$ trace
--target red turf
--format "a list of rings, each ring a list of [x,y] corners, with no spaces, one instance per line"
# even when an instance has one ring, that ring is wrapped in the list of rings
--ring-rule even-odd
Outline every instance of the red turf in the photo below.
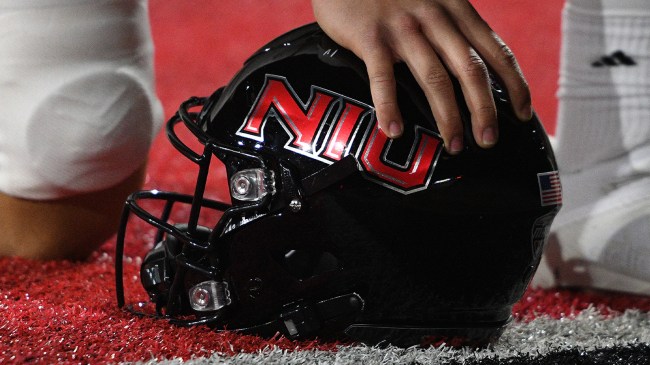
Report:
[[[112,248],[108,244],[88,262],[40,262],[17,259],[0,259],[0,309],[2,316],[0,327],[0,363],[98,363],[146,360],[153,358],[189,358],[193,356],[205,356],[213,353],[234,354],[240,352],[254,352],[270,346],[277,346],[286,350],[315,348],[333,350],[336,343],[308,342],[292,342],[280,337],[270,340],[224,332],[218,333],[205,327],[181,328],[169,324],[165,321],[138,317],[116,307],[114,285],[113,256],[103,250]],[[650,310],[650,298],[646,298],[608,293],[530,290],[515,307],[514,313],[517,320],[530,320],[541,314],[548,314],[556,318],[575,315],[591,305],[607,315],[629,308],[638,308],[644,311]],[[125,264],[126,289],[130,293],[129,302],[146,301],[146,296],[140,287],[138,278],[139,260],[135,258]]]
[[[138,317],[117,308],[115,299],[113,257],[106,253],[99,253],[88,262],[79,263],[63,262],[39,262],[16,259],[0,259],[0,285],[2,292],[0,307],[2,318],[0,325],[0,363],[20,363],[27,362],[48,364],[66,362],[97,363],[146,360],[153,358],[186,358],[217,353],[232,354],[243,351],[256,351],[268,346],[277,346],[284,349],[311,348],[332,349],[336,344],[323,344],[316,342],[293,343],[283,338],[267,340],[225,332],[220,334],[203,326],[191,329],[172,326],[165,321]],[[139,260],[133,260],[125,266],[127,290],[131,293],[129,300],[134,302],[147,300],[139,286],[137,276]]]

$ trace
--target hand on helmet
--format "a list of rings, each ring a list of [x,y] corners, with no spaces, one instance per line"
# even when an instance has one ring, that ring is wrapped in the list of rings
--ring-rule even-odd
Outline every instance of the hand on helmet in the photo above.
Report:
[[[470,111],[474,138],[481,147],[488,148],[497,142],[498,132],[495,106],[488,78],[488,68],[499,78],[508,92],[516,114],[522,120],[529,120],[532,115],[530,92],[515,58],[508,47],[481,17],[467,0],[312,0],[315,16],[320,25],[330,37],[365,61],[368,71],[372,95],[380,128],[391,138],[399,137],[403,131],[403,122],[397,103],[393,65],[401,60],[406,63],[425,93],[448,152],[454,154],[463,149],[463,128],[450,78],[450,74],[458,79]]]

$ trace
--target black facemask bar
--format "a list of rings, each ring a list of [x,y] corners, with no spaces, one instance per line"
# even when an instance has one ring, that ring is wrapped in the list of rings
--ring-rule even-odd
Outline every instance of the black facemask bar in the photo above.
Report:
[[[175,272],[169,293],[181,292],[185,273],[191,269],[207,277],[218,279],[222,276],[222,268],[203,267],[186,259],[185,251],[199,252],[215,254],[226,232],[228,222],[249,212],[269,212],[285,209],[291,203],[267,194],[258,201],[234,206],[221,202],[204,198],[204,194],[211,160],[213,154],[224,162],[229,156],[248,161],[249,165],[268,170],[269,162],[258,154],[223,145],[206,134],[203,129],[207,120],[204,112],[190,112],[190,108],[201,107],[218,99],[219,91],[210,98],[192,98],[182,103],[178,112],[166,123],[166,133],[173,146],[186,157],[200,167],[193,195],[156,191],[138,191],[128,197],[123,210],[117,235],[115,272],[117,301],[120,308],[125,306],[123,275],[123,258],[126,227],[131,213],[158,229],[153,243],[161,242],[166,235],[173,237],[182,245],[183,251],[174,258]],[[328,321],[350,323],[363,308],[363,300],[357,293],[350,293],[337,297],[333,297],[311,305],[296,304],[289,306],[272,321],[249,328],[230,329],[245,333],[273,336],[278,330],[290,338],[297,338],[319,330],[324,313],[329,313]],[[311,195],[348,176],[359,171],[358,163],[353,156],[349,156],[313,175],[304,177],[298,186],[290,169],[276,161],[272,165],[278,170],[275,175],[289,195],[302,197]],[[165,318],[175,325],[188,326],[216,323],[221,319],[221,311],[198,319],[182,319],[175,316],[183,311],[176,295],[169,295],[165,304],[156,303],[157,318]],[[223,213],[207,240],[198,230],[199,216],[203,208]],[[191,205],[187,227],[180,228],[168,223],[172,209],[176,203]],[[203,152],[199,154],[186,145],[176,134],[175,126],[182,122],[204,147]],[[154,216],[141,206],[140,201],[162,200],[166,202],[159,217]],[[321,320],[312,319],[308,313],[320,313]],[[128,308],[134,314],[144,316],[151,315]],[[291,326],[295,326],[296,333],[292,333]],[[166,308],[164,315],[160,307]]]
[[[228,147],[211,139],[202,131],[199,113],[192,112],[188,109],[204,105],[208,99],[194,97],[181,104],[178,112],[166,123],[166,131],[171,144],[187,158],[199,166],[199,171],[193,196],[170,192],[148,191],[138,191],[128,197],[123,210],[117,235],[116,252],[116,289],[118,306],[122,308],[125,304],[123,278],[123,256],[126,227],[131,213],[158,229],[154,242],[160,242],[166,235],[174,237],[182,246],[184,251],[175,258],[176,271],[170,292],[182,286],[183,273],[188,269],[194,270],[212,278],[220,276],[219,268],[201,267],[186,260],[185,250],[202,252],[215,251],[224,232],[227,223],[233,218],[249,212],[268,210],[272,198],[269,194],[258,201],[234,206],[221,202],[204,198],[204,194],[211,160],[213,154],[224,160],[228,155],[249,161],[253,165],[263,169],[267,168],[267,162],[259,155]],[[199,217],[202,207],[224,213],[211,232],[207,242],[197,232]],[[182,230],[168,222],[172,209],[176,203],[189,204],[191,208],[187,226]],[[203,152],[199,154],[186,145],[176,134],[175,127],[181,121],[204,146]],[[160,217],[156,217],[141,206],[140,202],[147,200],[161,200],[166,202]],[[176,303],[175,296],[170,296],[169,301],[165,306],[170,315],[178,311],[180,303]],[[216,316],[212,319],[202,319],[197,322],[204,323],[216,320]],[[187,325],[193,325],[195,321],[188,321]]]

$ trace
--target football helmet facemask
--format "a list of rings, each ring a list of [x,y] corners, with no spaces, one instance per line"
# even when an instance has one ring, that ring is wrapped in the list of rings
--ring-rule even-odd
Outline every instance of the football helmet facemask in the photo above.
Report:
[[[469,113],[457,84],[456,94],[466,131],[464,151],[455,157],[446,153],[425,96],[405,65],[396,65],[397,93],[406,128],[402,138],[390,140],[378,129],[364,62],[330,40],[316,24],[310,24],[277,38],[253,55],[229,84],[206,98],[190,98],[166,126],[171,144],[199,167],[194,195],[144,190],[131,195],[126,203],[117,242],[117,289],[119,306],[125,305],[122,277],[122,258],[126,225],[132,213],[157,228],[153,249],[144,257],[140,279],[160,315],[179,325],[201,324],[265,336],[280,333],[291,339],[341,337],[373,344],[382,342],[402,346],[436,342],[484,343],[497,338],[511,317],[512,305],[521,298],[539,262],[553,219],[562,204],[556,163],[546,133],[536,117],[527,122],[517,121],[505,92],[494,80],[492,89],[498,112],[500,139],[495,147],[481,150],[472,139]],[[231,205],[204,197],[213,155],[222,162],[228,175]],[[176,133],[181,126],[189,130],[204,150],[195,153]],[[183,223],[170,221],[172,205],[189,205],[189,217]],[[165,201],[163,212],[155,214],[142,207],[146,201]],[[215,224],[199,224],[201,215],[213,216]]]

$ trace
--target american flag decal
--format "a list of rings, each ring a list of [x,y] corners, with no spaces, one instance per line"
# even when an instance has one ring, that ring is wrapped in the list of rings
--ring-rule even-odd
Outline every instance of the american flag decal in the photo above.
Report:
[[[540,192],[541,206],[556,205],[562,204],[562,189],[558,171],[550,171],[552,172],[540,173],[537,174]]]

